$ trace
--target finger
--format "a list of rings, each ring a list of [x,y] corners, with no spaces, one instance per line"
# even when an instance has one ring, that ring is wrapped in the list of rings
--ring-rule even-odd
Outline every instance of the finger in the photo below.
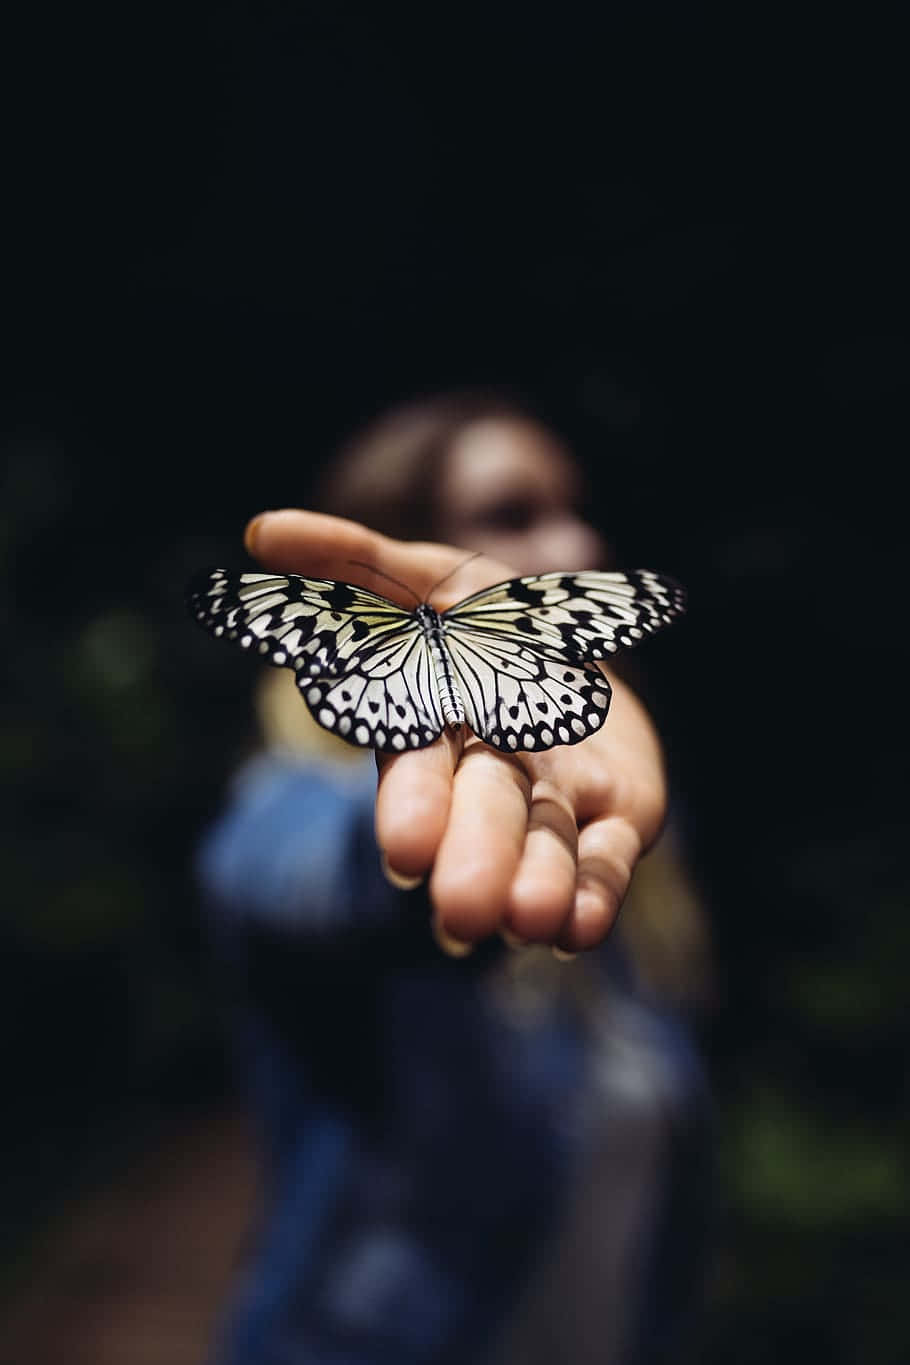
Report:
[[[540,780],[533,787],[526,840],[518,868],[510,889],[507,925],[512,932],[529,941],[553,941],[572,909],[576,886],[578,835],[571,804],[563,792],[551,782]]]
[[[438,924],[445,933],[461,940],[476,940],[496,930],[507,909],[509,892],[525,844],[530,802],[530,782],[520,762],[474,742],[466,748],[454,778],[448,824],[440,845],[430,883],[430,892]]]
[[[487,558],[467,563],[464,551],[426,542],[405,542],[386,537],[356,522],[306,510],[286,509],[259,514],[246,528],[245,543],[249,552],[269,569],[357,582],[404,605],[414,605],[413,596],[423,600],[439,580],[452,573],[452,578],[443,585],[434,603],[439,609],[481,586],[509,577],[509,569]]]
[[[559,948],[574,952],[595,946],[610,932],[628,888],[633,871],[642,850],[641,837],[629,821],[621,816],[610,816],[590,823],[579,833],[577,884],[572,908],[557,940]]]
[[[375,818],[377,840],[393,873],[406,878],[423,877],[432,865],[447,825],[452,796],[453,777],[462,746],[462,741],[447,729],[438,741],[424,749],[402,755],[378,755],[379,777]]]

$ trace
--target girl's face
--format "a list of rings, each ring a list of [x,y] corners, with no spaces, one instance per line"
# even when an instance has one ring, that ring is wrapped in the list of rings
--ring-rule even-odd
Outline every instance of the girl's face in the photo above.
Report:
[[[605,541],[584,519],[580,510],[584,493],[581,475],[565,450],[548,431],[531,420],[515,417],[489,417],[470,423],[459,432],[449,449],[439,493],[441,539],[503,561],[523,575],[559,570],[606,568],[610,555]]]

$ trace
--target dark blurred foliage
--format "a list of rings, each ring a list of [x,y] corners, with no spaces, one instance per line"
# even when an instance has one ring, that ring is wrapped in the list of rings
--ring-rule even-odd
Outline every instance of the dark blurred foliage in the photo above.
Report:
[[[73,1181],[98,1177],[151,1111],[210,1101],[229,1085],[190,868],[194,842],[249,741],[251,670],[191,627],[181,603],[184,579],[213,558],[242,563],[241,526],[254,511],[304,501],[308,479],[339,438],[379,407],[418,391],[471,382],[509,383],[532,395],[575,442],[592,473],[599,515],[626,562],[670,569],[692,589],[687,624],[649,646],[654,705],[667,738],[678,808],[714,923],[719,989],[703,1031],[718,1098],[721,1165],[716,1264],[699,1360],[753,1363],[802,1357],[880,1365],[908,1358],[905,966],[910,948],[905,712],[905,497],[896,475],[907,454],[908,304],[896,40],[866,16],[648,4],[583,21],[504,20],[462,9],[413,26],[371,7],[274,5],[127,8],[31,19],[10,50],[14,173],[8,184],[2,529],[5,687],[0,757],[6,779],[2,983],[10,1249]]]

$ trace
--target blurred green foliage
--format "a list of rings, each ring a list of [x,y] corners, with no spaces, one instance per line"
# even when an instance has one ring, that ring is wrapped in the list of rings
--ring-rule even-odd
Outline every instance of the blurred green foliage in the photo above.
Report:
[[[0,740],[4,817],[0,828],[3,892],[0,926],[0,1011],[9,1102],[2,1244],[7,1259],[25,1244],[72,1185],[105,1178],[108,1169],[164,1107],[207,1104],[226,1091],[227,1069],[218,1006],[209,978],[200,909],[191,874],[193,847],[245,739],[242,719],[236,744],[230,741],[224,721],[248,715],[249,674],[222,675],[209,652],[197,646],[182,604],[183,566],[179,546],[140,525],[86,538],[92,491],[77,463],[56,443],[28,429],[5,444],[0,493],[3,633],[16,641],[6,660]]]
[[[828,1361],[896,1364],[910,1358],[910,1317],[905,1302],[910,1216],[910,1150],[906,1141],[910,1102],[906,1068],[907,1028],[906,964],[910,950],[910,874],[897,828],[889,823],[844,842],[816,843],[793,854],[791,865],[783,867],[769,914],[792,916],[759,983],[762,999],[749,998],[755,1017],[738,1025],[739,1037],[730,1048],[715,1037],[712,1047],[721,1056],[718,1068],[721,1217],[706,1331],[697,1358],[720,1362],[732,1358],[750,1363],[793,1358],[810,1350]],[[743,962],[726,963],[728,987],[735,972],[747,981]],[[714,1022],[719,1028],[739,1011],[727,1009]]]

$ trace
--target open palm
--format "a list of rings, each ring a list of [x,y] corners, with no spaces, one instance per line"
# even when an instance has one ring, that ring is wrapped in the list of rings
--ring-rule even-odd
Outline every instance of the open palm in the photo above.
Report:
[[[644,708],[615,675],[609,674],[614,691],[610,715],[603,728],[580,744],[534,753],[502,754],[466,732],[447,731],[427,749],[379,757],[376,833],[392,876],[403,879],[428,877],[439,938],[453,947],[505,928],[524,940],[551,943],[571,952],[593,946],[609,933],[638,859],[657,836],[665,814],[666,790],[659,740]],[[264,514],[247,527],[246,547],[267,569],[354,581],[410,606],[410,599],[379,574],[396,578],[422,597],[445,575],[452,574],[433,597],[440,611],[473,592],[515,575],[509,566],[484,557],[464,564],[465,552],[445,545],[395,541],[354,522],[305,511],[289,510]]]

